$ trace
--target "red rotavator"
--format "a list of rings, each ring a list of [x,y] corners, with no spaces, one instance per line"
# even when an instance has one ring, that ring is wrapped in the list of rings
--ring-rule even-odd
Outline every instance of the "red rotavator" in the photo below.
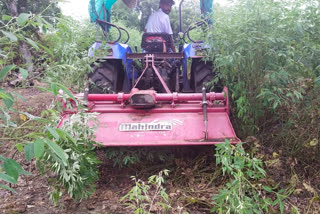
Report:
[[[157,93],[153,90],[139,90],[135,88],[128,94],[121,93],[115,94],[79,94],[75,97],[83,97],[87,102],[88,112],[95,112],[100,113],[97,117],[99,122],[99,126],[96,135],[96,141],[106,146],[166,146],[189,145],[211,145],[224,142],[227,140],[233,143],[239,143],[240,141],[236,136],[229,118],[228,92],[226,86],[221,93],[210,92],[196,93]],[[65,111],[59,126],[62,126],[64,121],[68,119],[70,114],[77,113],[73,111]]]

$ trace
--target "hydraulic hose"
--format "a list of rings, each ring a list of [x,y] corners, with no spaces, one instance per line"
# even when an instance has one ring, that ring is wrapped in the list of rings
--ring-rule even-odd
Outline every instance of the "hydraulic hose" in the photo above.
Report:
[[[104,20],[98,20],[97,18],[97,21],[100,25],[102,27],[104,25],[110,26],[115,28],[117,29],[119,34],[118,33],[118,37],[115,41],[111,41],[108,43],[113,43],[111,44],[118,42],[120,40],[121,36],[121,31],[119,27],[115,25],[110,23],[111,22],[102,21]],[[105,30],[104,33],[105,35]],[[126,33],[128,33],[127,31]]]
[[[196,22],[193,26],[189,26],[185,32],[184,31],[183,38],[184,42],[187,43],[185,39],[186,34],[187,36],[187,37],[191,42],[196,43],[200,43],[204,42],[200,40],[198,41],[196,41],[190,38],[189,32],[194,29],[198,27],[204,25],[202,24],[206,24],[206,22],[204,21],[200,21]]]
[[[130,36],[127,30],[121,27],[119,27],[119,29],[125,32],[127,36],[127,38],[125,42],[122,42],[125,44],[129,41],[130,37]]]

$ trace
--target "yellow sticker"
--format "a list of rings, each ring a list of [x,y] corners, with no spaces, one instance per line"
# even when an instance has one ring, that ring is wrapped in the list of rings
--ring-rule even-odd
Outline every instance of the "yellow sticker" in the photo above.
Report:
[[[28,119],[26,115],[22,114],[19,114],[21,120],[26,121]]]
[[[313,138],[315,139],[311,140],[309,144],[311,145],[309,146],[314,146],[318,145],[318,139],[317,138]]]
[[[301,189],[295,189],[293,193],[294,195],[298,195],[304,191]]]
[[[275,152],[273,152],[273,158],[278,158],[279,156],[280,155]]]

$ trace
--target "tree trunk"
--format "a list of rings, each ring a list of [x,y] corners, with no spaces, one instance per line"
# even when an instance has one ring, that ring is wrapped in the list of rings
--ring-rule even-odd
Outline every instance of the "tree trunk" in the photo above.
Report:
[[[20,40],[22,41],[19,41],[19,52],[24,56],[25,62],[27,65],[27,69],[30,74],[33,70],[32,54],[31,53],[26,42],[24,40]],[[11,16],[13,17],[17,17],[19,15],[18,10],[18,4],[17,0],[9,0],[9,3],[8,0],[5,2],[7,6]]]
[[[25,61],[26,65],[27,63],[27,69],[30,74],[33,70],[33,68],[32,55],[26,42],[22,40],[20,41],[19,42],[19,52],[24,55]]]
[[[18,12],[17,1],[15,0],[10,0],[12,1],[9,0],[9,2],[6,2],[6,4],[10,13],[10,14],[12,17],[16,17],[18,16]]]

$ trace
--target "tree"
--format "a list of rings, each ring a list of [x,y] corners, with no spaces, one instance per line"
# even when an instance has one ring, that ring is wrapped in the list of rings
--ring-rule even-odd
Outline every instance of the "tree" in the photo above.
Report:
[[[0,8],[1,14],[13,15],[16,16],[21,13],[30,13],[30,12],[34,14],[42,13],[42,15],[56,17],[61,11],[57,4],[58,3],[57,1],[45,0],[0,0]]]
[[[0,8],[1,14],[5,14],[11,17],[18,17],[22,12],[27,14],[31,13],[35,14],[40,13],[48,17],[53,16],[53,17],[60,13],[60,9],[57,7],[57,3],[55,2],[52,3],[50,0],[0,0]],[[32,53],[31,52],[28,45],[25,40],[20,39],[18,43],[18,47],[19,51],[24,57],[24,62],[27,66],[27,69],[29,73],[33,71]],[[26,34],[32,35],[33,34],[39,38],[38,34],[40,29],[33,27],[29,27],[23,28]],[[2,22],[0,26],[6,24]],[[51,19],[46,19],[49,21]]]
[[[139,17],[139,11],[135,8],[136,9],[131,9],[127,7],[125,7],[122,1],[118,1],[113,5],[112,10],[112,22],[123,22],[127,27],[139,29],[140,22]]]
[[[148,18],[152,13],[154,11],[159,7],[159,1],[157,0],[139,0],[137,4],[136,8],[132,9],[125,7],[124,6],[122,1],[118,1],[113,5],[112,12],[112,18],[113,20],[118,22],[119,21],[124,22],[125,25],[132,28],[135,28],[141,31],[144,31],[145,26],[147,22]]]
[[[200,0],[184,0],[183,4],[182,5],[182,31],[185,31],[188,27],[189,26],[199,20],[200,14]],[[175,34],[179,33],[179,2],[176,2],[176,4],[170,14],[170,18],[172,29],[174,33]]]

